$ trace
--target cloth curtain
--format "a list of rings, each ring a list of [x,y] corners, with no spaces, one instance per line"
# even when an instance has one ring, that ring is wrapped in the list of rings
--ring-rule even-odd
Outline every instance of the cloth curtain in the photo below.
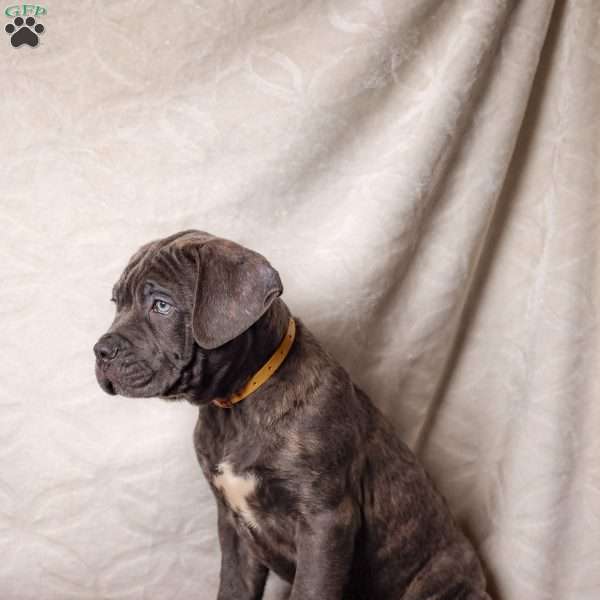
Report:
[[[493,597],[499,600],[596,600],[600,595],[600,426],[599,327],[600,3],[596,0],[185,0],[159,3],[148,0],[48,1],[33,17],[45,27],[37,45],[12,46],[10,31],[1,40],[0,283],[0,596],[5,600],[210,600],[216,596],[219,562],[214,501],[197,465],[191,438],[197,412],[190,404],[105,396],[94,380],[92,345],[112,321],[111,287],[131,254],[143,243],[185,228],[202,229],[240,242],[266,255],[281,274],[285,300],[350,372],[418,454],[485,561]],[[5,24],[15,24],[16,5],[4,12]],[[271,581],[269,598],[281,593]]]

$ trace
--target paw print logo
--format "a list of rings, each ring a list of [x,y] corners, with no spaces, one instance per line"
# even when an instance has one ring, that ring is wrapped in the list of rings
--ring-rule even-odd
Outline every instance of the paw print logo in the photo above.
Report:
[[[7,24],[5,28],[6,33],[11,35],[11,43],[14,48],[18,47],[24,44],[34,47],[38,45],[39,39],[38,35],[44,32],[44,26],[39,23],[37,25],[34,18],[30,16],[24,22],[24,19],[20,17],[16,17],[13,22],[14,24]]]

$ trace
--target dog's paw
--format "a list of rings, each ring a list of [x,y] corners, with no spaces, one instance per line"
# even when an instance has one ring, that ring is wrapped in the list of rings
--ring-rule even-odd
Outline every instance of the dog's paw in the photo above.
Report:
[[[21,17],[16,17],[13,22],[15,24],[6,24],[5,31],[12,37],[10,38],[12,46],[17,47],[26,44],[32,47],[37,46],[39,39],[38,35],[44,32],[44,27],[41,23],[36,24],[34,17],[29,17],[25,20]]]

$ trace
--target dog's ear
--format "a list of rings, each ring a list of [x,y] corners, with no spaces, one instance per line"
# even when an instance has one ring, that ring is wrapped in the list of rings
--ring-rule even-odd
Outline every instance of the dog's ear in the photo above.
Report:
[[[192,317],[192,330],[194,338],[201,347],[208,349],[214,349],[233,339],[245,331],[261,317],[283,290],[279,275],[264,257],[257,253],[227,240],[214,238],[197,248],[198,256],[198,268]]]

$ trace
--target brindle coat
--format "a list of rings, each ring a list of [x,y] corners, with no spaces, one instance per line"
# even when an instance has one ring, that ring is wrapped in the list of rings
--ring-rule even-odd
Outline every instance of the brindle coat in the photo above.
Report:
[[[386,420],[333,357],[326,352],[298,319],[296,339],[283,365],[261,388],[229,410],[210,403],[235,393],[267,361],[284,336],[291,313],[278,297],[283,290],[277,273],[263,257],[236,244],[202,232],[187,231],[148,244],[135,254],[113,290],[118,312],[112,327],[95,345],[97,378],[105,392],[186,400],[200,406],[194,437],[197,457],[217,500],[222,564],[218,600],[260,600],[269,569],[292,584],[291,600],[486,600],[484,577],[475,551],[452,520],[448,508],[409,449],[402,443]]]

